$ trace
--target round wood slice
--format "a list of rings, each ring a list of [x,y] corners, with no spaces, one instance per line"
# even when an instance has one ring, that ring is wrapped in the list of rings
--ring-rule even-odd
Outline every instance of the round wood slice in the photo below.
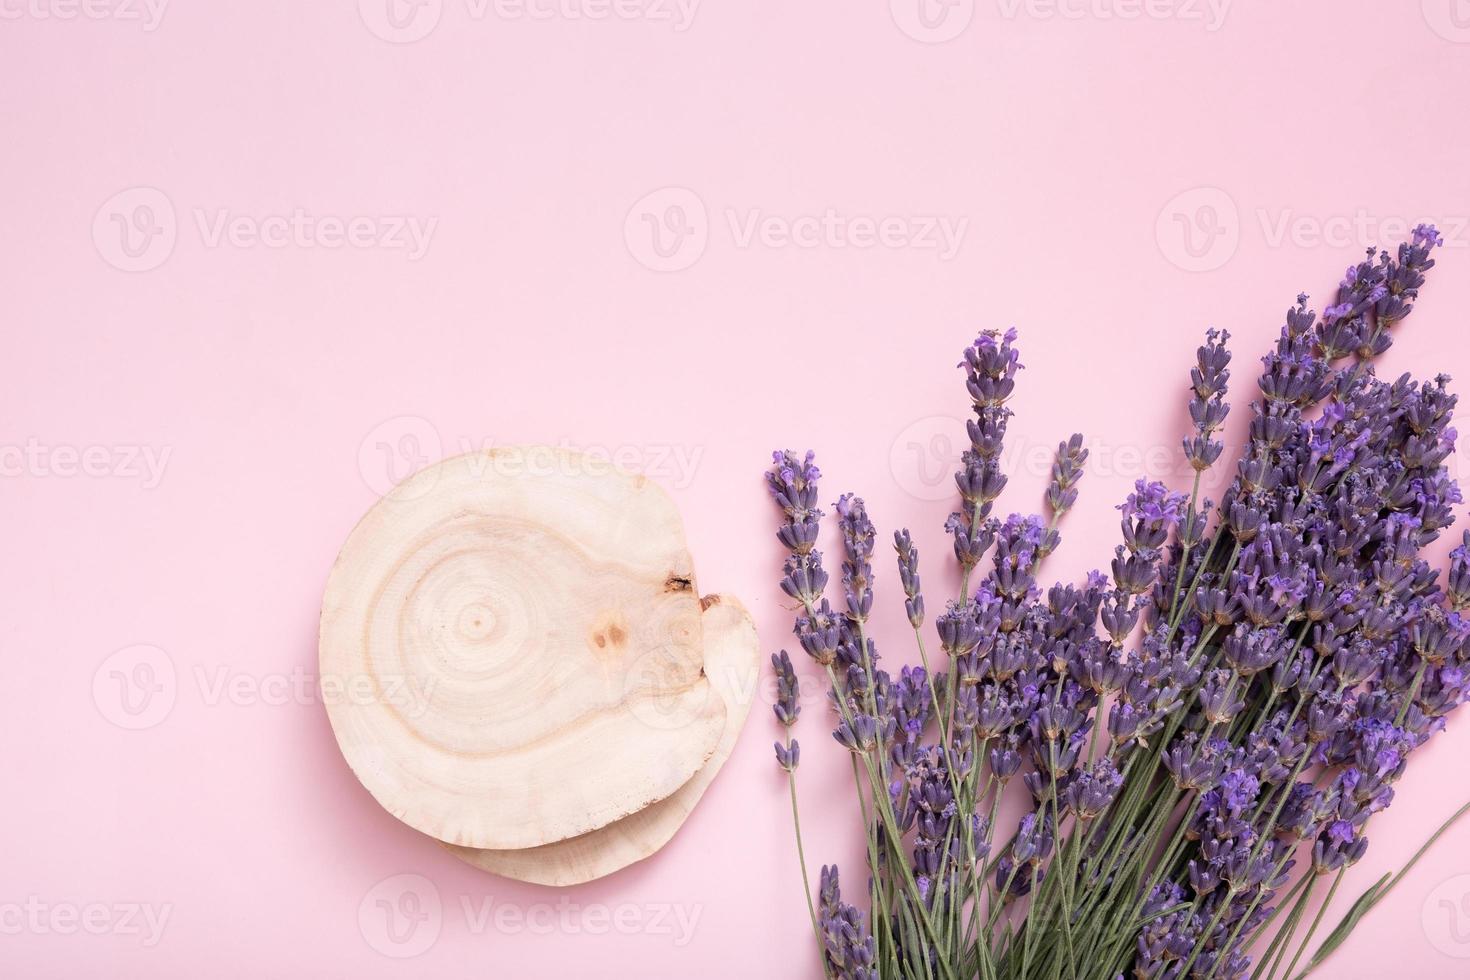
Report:
[[[734,597],[709,596],[703,618],[705,672],[726,709],[724,731],[712,756],[692,779],[671,796],[590,833],[543,846],[517,850],[486,850],[443,844],[453,854],[481,869],[518,880],[553,886],[576,885],[614,873],[655,853],[675,835],[713,780],[734,747],[756,691],[759,671],[759,644],[752,618]]]
[[[416,473],[374,506],[349,536],[327,582],[320,629],[320,680],[332,727],[349,766],[377,800],[403,822],[442,841],[478,848],[530,848],[587,833],[669,796],[690,779],[714,750],[725,724],[725,707],[703,674],[701,607],[677,509],[657,485],[580,453],[548,447],[522,447],[458,456]]]

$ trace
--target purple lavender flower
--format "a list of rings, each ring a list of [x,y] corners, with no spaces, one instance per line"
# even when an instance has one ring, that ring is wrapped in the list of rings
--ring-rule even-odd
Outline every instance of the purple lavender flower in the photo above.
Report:
[[[789,739],[785,744],[779,741],[773,744],[779,767],[788,772],[794,772],[799,765],[800,759],[800,745],[795,739]]]
[[[916,630],[923,625],[925,611],[918,569],[918,552],[907,529],[895,532],[895,549],[897,553],[901,584],[905,595],[905,610],[910,623]]]
[[[1073,507],[1086,454],[1080,435],[1060,444],[1045,493],[1052,522],[1027,513],[995,516],[1006,479],[1000,464],[1019,364],[1015,332],[985,332],[965,351],[961,366],[974,415],[955,480],[960,502],[948,521],[961,586],[933,622],[943,672],[905,666],[890,678],[865,627],[874,605],[873,525],[860,498],[845,494],[835,506],[842,549],[840,612],[828,601],[818,535],[817,472],[811,454],[778,453],[767,483],[782,516],[783,591],[796,602],[795,632],[804,650],[832,673],[833,738],[853,753],[869,827],[871,922],[838,896],[835,871],[823,873],[818,930],[829,975],[869,977],[893,964],[909,976],[1026,975],[1026,956],[1049,976],[1236,979],[1253,972],[1249,953],[1275,916],[1278,893],[1299,859],[1318,877],[1348,867],[1365,853],[1371,819],[1391,804],[1408,759],[1470,695],[1470,533],[1454,551],[1443,583],[1422,553],[1452,522],[1463,496],[1446,467],[1456,443],[1448,378],[1379,380],[1373,365],[1417,300],[1441,237],[1426,225],[1393,252],[1371,251],[1350,267],[1320,319],[1299,295],[1261,367],[1243,449],[1219,504],[1199,497],[1200,475],[1221,457],[1231,359],[1227,334],[1209,331],[1192,367],[1184,457],[1197,476],[1189,495],[1142,479],[1126,500],[1109,576],[1048,588],[1038,575],[1061,539],[1054,520]],[[907,618],[924,644],[925,611],[915,544],[906,529],[893,537]],[[1017,781],[1030,793],[1031,809],[1008,844],[993,840],[989,809]],[[973,915],[987,915],[991,888],[1008,923],[992,936]],[[778,762],[794,770],[800,751],[794,740],[776,746]],[[784,653],[773,660],[780,695],[791,667]],[[946,935],[982,936],[966,950],[948,948]],[[777,703],[777,719],[794,723],[796,706]],[[1109,923],[1139,923],[1118,938]],[[1087,914],[1065,914],[1077,894]]]
[[[1051,471],[1047,492],[1047,501],[1054,518],[1058,519],[1073,507],[1078,497],[1077,483],[1081,480],[1083,468],[1089,454],[1083,446],[1083,436],[1075,432],[1067,441],[1059,444]]]
[[[1066,794],[1067,808],[1083,821],[1088,821],[1100,815],[1112,804],[1123,784],[1123,777],[1112,760],[1105,757],[1097,763],[1080,771],[1076,778],[1067,785]]]
[[[1118,509],[1122,511],[1125,519],[1165,528],[1177,523],[1186,502],[1185,494],[1172,492],[1161,482],[1138,479],[1135,490]]]
[[[785,649],[771,656],[772,667],[777,679],[777,691],[776,700],[773,706],[773,712],[782,725],[789,728],[794,725],[800,713],[800,703],[799,682],[790,658]]]
[[[838,980],[878,980],[879,974],[874,964],[875,954],[874,939],[867,931],[863,913],[841,899],[838,868],[824,865],[821,872],[819,895],[818,916],[824,948],[824,956],[829,975]]]

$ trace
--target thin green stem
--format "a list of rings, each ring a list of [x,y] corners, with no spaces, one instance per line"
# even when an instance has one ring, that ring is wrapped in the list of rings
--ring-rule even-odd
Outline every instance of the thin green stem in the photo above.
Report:
[[[1253,978],[1259,977],[1262,970],[1266,969],[1268,961],[1272,961],[1266,980],[1273,980],[1284,959],[1300,921],[1310,900],[1316,877],[1310,871],[1300,879],[1296,888],[1300,893],[1293,904],[1287,919],[1274,938]]]
[[[1346,865],[1337,872],[1330,888],[1299,947],[1288,966],[1285,976],[1291,977],[1298,961],[1305,951],[1322,920],[1335,895],[1346,873]],[[1299,980],[1306,973],[1296,975]]]
[[[830,978],[830,971],[826,961],[825,948],[813,902],[806,861],[798,807],[795,773],[788,770],[788,783],[795,837],[805,896],[817,949],[824,975]]]

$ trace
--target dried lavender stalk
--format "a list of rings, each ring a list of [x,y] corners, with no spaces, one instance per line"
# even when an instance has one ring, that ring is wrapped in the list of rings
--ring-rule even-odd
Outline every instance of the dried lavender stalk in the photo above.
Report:
[[[778,535],[788,554],[781,588],[799,604],[794,629],[802,648],[829,676],[835,740],[851,754],[868,846],[870,916],[841,899],[836,869],[824,868],[814,923],[829,977],[1240,978],[1252,972],[1247,950],[1273,932],[1276,941],[1254,976],[1291,975],[1311,936],[1295,936],[1319,880],[1334,880],[1365,853],[1369,820],[1388,805],[1408,757],[1469,694],[1470,533],[1454,555],[1445,584],[1419,555],[1451,523],[1461,493],[1443,466],[1454,446],[1448,379],[1380,381],[1371,368],[1417,300],[1439,236],[1422,226],[1407,243],[1352,266],[1320,322],[1299,296],[1260,375],[1246,445],[1219,507],[1199,497],[1203,474],[1222,457],[1229,369],[1228,334],[1209,332],[1190,373],[1190,430],[1182,450],[1196,477],[1187,495],[1141,479],[1127,500],[1109,575],[1042,590],[1038,568],[1060,542],[1057,521],[1073,506],[1087,454],[1078,435],[1059,445],[1043,516],[993,514],[1006,482],[1000,461],[1019,364],[1015,333],[983,332],[961,361],[974,413],[956,481],[960,506],[947,523],[963,587],[932,622],[945,670],[930,670],[918,554],[907,529],[894,535],[905,609],[924,664],[886,673],[866,626],[873,604],[873,527],[860,498],[844,494],[835,504],[843,550],[840,613],[824,597],[829,580],[817,548],[819,473],[810,454],[777,453],[767,482],[784,518]],[[995,837],[1000,800],[1013,784],[1024,786],[1031,804],[1009,840]],[[781,691],[794,691],[794,673],[784,652],[774,659]],[[790,735],[776,755],[790,775],[800,755]],[[789,729],[797,711],[783,701],[776,714]],[[1285,898],[1277,901],[1301,863],[1307,871]],[[1372,890],[1346,929],[1383,893]],[[1341,926],[1311,966],[1342,941]]]

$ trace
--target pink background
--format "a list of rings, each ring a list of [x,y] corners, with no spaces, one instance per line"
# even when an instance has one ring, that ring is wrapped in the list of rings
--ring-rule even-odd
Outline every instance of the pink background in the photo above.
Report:
[[[913,526],[934,607],[945,592],[945,463],[967,403],[954,362],[978,328],[1019,326],[1026,369],[1014,404],[1012,510],[1038,506],[1048,449],[1079,428],[1095,452],[1050,574],[1070,578],[1105,563],[1117,536],[1113,507],[1140,474],[1186,483],[1172,452],[1181,431],[1185,370],[1205,326],[1235,334],[1237,424],[1257,361],[1298,289],[1322,299],[1358,251],[1433,216],[1449,239],[1419,309],[1401,331],[1386,368],[1470,377],[1463,311],[1470,306],[1470,148],[1462,97],[1470,87],[1470,10],[1463,1],[1226,3],[1220,20],[1202,0],[995,0],[878,4],[744,2],[696,4],[691,21],[665,0],[486,6],[476,0],[353,3],[220,2],[167,5],[159,21],[132,0],[7,0],[0,8],[3,383],[0,387],[0,592],[5,598],[0,734],[8,786],[0,823],[0,972],[14,976],[816,976],[768,710],[759,702],[734,757],[677,840],[641,867],[565,893],[495,879],[462,865],[378,809],[342,763],[311,682],[318,598],[336,550],[354,521],[410,462],[492,444],[557,441],[621,455],[671,488],[682,508],[703,591],[736,593],[754,610],[768,651],[789,642],[771,511],[758,479],[773,445],[818,448],[830,499],[846,488],[864,493],[882,534]],[[1320,975],[1459,977],[1470,971],[1470,821],[1448,836]],[[1468,716],[1419,756],[1340,897],[1340,910],[1467,797]],[[847,768],[813,708],[803,719],[802,789],[809,859],[841,862],[861,882]],[[878,615],[890,665],[910,656],[885,545]],[[406,947],[384,934],[380,898],[396,909],[406,884],[427,914]],[[927,231],[936,218],[966,223],[954,250]],[[169,913],[157,941],[125,906]],[[426,249],[403,247],[403,218],[430,232]],[[113,683],[152,671],[153,701]],[[328,223],[292,231],[269,217],[297,214]]]

